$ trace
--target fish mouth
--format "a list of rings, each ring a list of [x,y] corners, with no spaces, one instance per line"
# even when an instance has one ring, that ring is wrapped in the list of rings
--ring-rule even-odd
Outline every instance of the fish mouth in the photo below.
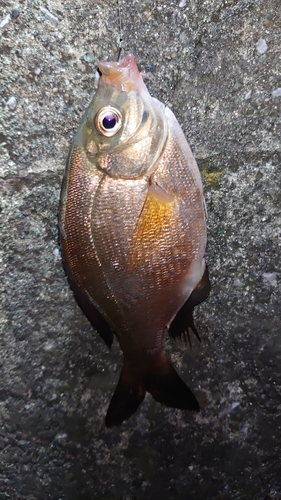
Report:
[[[132,90],[145,91],[147,92],[147,90],[137,66],[134,54],[130,53],[127,55],[118,62],[114,61],[103,62],[99,62],[98,67],[102,75],[101,78],[101,82],[108,84],[121,91],[128,92]]]

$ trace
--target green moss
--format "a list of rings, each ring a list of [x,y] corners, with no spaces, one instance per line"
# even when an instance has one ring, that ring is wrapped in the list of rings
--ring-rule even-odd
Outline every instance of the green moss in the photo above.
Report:
[[[201,175],[204,181],[206,191],[207,190],[215,189],[219,189],[220,185],[220,180],[224,173],[224,168],[220,168],[211,161],[210,162],[210,159],[199,160],[201,159],[197,160],[197,161]]]
[[[215,172],[211,172],[206,168],[204,168],[201,172],[202,177],[204,181],[206,189],[219,189],[220,185],[220,180],[224,172],[224,170],[217,171]]]
[[[59,392],[62,393],[68,392],[70,389],[69,383],[67,381],[63,381],[59,386]]]

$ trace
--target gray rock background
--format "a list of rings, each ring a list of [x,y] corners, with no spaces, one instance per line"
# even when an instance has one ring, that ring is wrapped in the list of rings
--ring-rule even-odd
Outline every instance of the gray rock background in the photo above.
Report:
[[[276,91],[280,86],[280,0],[194,0],[121,2],[124,50],[134,52],[151,94],[171,107],[182,125],[198,161],[204,180],[209,219],[209,238],[207,256],[213,287],[211,298],[197,309],[196,322],[202,338],[202,345],[194,339],[192,350],[181,343],[165,339],[165,348],[178,370],[201,401],[202,411],[196,415],[162,407],[147,396],[138,413],[120,427],[109,430],[104,427],[104,416],[122,365],[122,355],[116,342],[110,352],[91,327],[74,301],[63,272],[58,246],[57,215],[61,180],[69,145],[83,113],[93,93],[97,60],[116,59],[119,34],[116,2],[107,0],[85,1],[23,0],[17,5],[12,2],[0,0],[1,43],[0,56],[1,230],[1,255],[0,460],[0,499],[51,500],[222,499],[252,499],[265,500],[281,498],[281,389],[280,252],[281,242],[280,97]],[[256,49],[259,39],[266,40],[267,50],[262,54]]]

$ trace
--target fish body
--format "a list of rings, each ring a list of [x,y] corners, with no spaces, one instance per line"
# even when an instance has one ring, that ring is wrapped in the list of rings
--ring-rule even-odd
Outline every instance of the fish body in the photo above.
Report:
[[[192,308],[208,295],[210,287],[204,258],[206,242],[206,225],[202,185],[198,167],[177,120],[169,108],[150,96],[139,72],[133,55],[129,54],[119,62],[105,62],[98,64],[101,75],[97,91],[83,118],[71,149],[62,186],[59,221],[61,245],[65,268],[76,299],[94,326],[109,346],[116,334],[124,355],[124,363],[119,382],[107,412],[106,426],[118,425],[135,412],[148,390],[157,401],[167,406],[198,410],[199,406],[194,395],[173,369],[162,348],[163,330],[169,325],[172,337],[179,336],[190,327],[195,330],[192,317]]]

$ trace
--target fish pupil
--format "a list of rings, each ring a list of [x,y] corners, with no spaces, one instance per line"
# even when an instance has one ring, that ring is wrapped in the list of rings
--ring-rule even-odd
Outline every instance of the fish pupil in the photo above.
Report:
[[[112,114],[105,116],[102,121],[103,127],[106,129],[111,129],[115,127],[116,123],[116,117]]]

